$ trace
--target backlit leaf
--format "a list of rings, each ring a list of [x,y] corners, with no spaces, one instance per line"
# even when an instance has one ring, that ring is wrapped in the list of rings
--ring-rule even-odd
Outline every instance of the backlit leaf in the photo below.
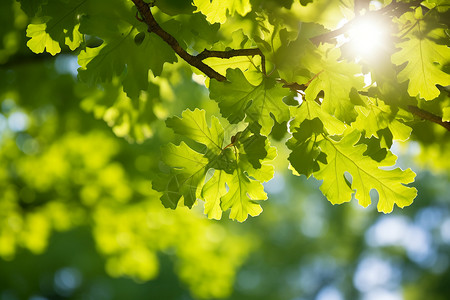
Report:
[[[397,75],[400,83],[409,79],[408,92],[412,97],[419,96],[426,100],[431,100],[439,96],[440,92],[436,85],[438,84],[444,86],[450,85],[450,75],[441,70],[443,66],[450,61],[450,48],[446,45],[437,44],[433,40],[444,38],[448,40],[442,28],[435,29],[430,32],[425,32],[426,23],[420,20],[423,16],[420,7],[416,12],[416,16],[412,13],[406,13],[401,20],[407,20],[411,19],[416,24],[407,36],[407,40],[396,45],[402,50],[395,53],[391,58],[393,63],[399,65],[407,63],[406,67]]]
[[[246,220],[248,216],[258,216],[262,211],[262,207],[256,202],[267,199],[267,196],[261,183],[255,180],[249,179],[239,168],[234,171],[233,175],[224,175],[228,177],[227,182],[230,190],[221,198],[222,202],[221,206],[223,210],[231,209],[230,214],[230,218],[242,222]]]
[[[301,123],[305,120],[312,120],[318,118],[321,122],[329,135],[338,135],[343,133],[347,126],[341,121],[328,113],[322,109],[320,105],[314,101],[303,101],[300,107],[291,108],[291,114],[294,118],[289,124],[292,132],[296,131],[295,130],[299,131],[302,129],[298,129]]]
[[[197,11],[199,11],[207,17],[208,22],[213,23],[225,23],[227,17],[227,13],[232,16],[236,12],[242,15],[246,15],[251,9],[250,0],[193,0],[194,5],[197,7]]]
[[[307,119],[303,121],[293,134],[291,138],[287,141],[287,147],[292,151],[288,158],[290,164],[290,168],[298,175],[302,174],[308,177],[315,171],[319,170],[317,159],[321,152],[317,144],[324,138],[320,135],[324,132],[322,123],[317,117],[312,120]]]
[[[282,101],[283,97],[287,96],[289,91],[284,88],[273,79],[269,78],[264,78],[260,85],[254,86],[247,81],[241,70],[237,69],[228,69],[227,74],[228,82],[220,82],[213,80],[210,84],[210,97],[218,102],[222,115],[228,119],[231,123],[237,123],[241,121],[246,117],[246,121],[250,123],[256,122],[262,126],[261,134],[265,135],[269,134],[274,124],[273,116],[279,122],[287,121],[289,118],[289,111],[287,105]]]
[[[367,138],[373,136],[378,137],[377,131],[385,128],[389,128],[395,140],[407,141],[411,134],[412,128],[404,124],[397,119],[395,113],[391,112],[391,107],[385,104],[381,100],[377,100],[376,104],[369,99],[366,107],[360,106],[357,107],[358,115],[356,121],[352,123],[352,127],[356,128],[361,131],[364,130]]]
[[[323,60],[309,60],[305,61],[305,65],[315,76],[305,91],[305,98],[312,101],[316,98],[320,91],[324,92],[322,107],[325,111],[341,120],[349,122],[353,120],[356,116],[356,112],[353,104],[350,99],[350,93],[353,87],[358,90],[364,86],[364,82],[363,77],[359,75],[361,72],[361,67],[353,63],[350,63],[340,60],[341,51],[337,48],[331,49],[325,46],[322,46],[318,49],[322,56]]]
[[[320,148],[326,155],[327,164],[320,163],[320,171],[314,173],[314,177],[323,181],[320,189],[332,204],[339,204],[351,200],[353,192],[355,190],[355,198],[358,199],[360,205],[367,207],[371,202],[369,191],[375,188],[378,192],[379,198],[377,207],[380,212],[388,213],[392,211],[395,203],[400,208],[410,205],[413,201],[417,194],[416,188],[406,187],[405,184],[411,183],[414,179],[415,173],[409,169],[404,171],[399,168],[391,170],[384,170],[379,167],[384,167],[391,166],[395,163],[396,157],[392,154],[385,160],[379,163],[362,154],[367,150],[365,145],[355,145],[361,137],[359,131],[350,131],[339,141],[335,141],[327,136],[320,144]],[[353,177],[350,187],[344,175],[346,171]]]
[[[58,42],[54,41],[46,31],[47,25],[45,24],[30,24],[27,29],[27,37],[32,38],[27,42],[27,46],[35,53],[42,53],[46,50],[49,54],[55,55],[61,51],[61,49]]]
[[[216,155],[222,153],[222,148],[224,136],[224,131],[219,121],[216,117],[212,117],[211,127],[207,126],[205,111],[203,110],[196,109],[193,111],[189,110],[185,110],[182,114],[181,118],[174,116],[176,117],[171,118],[166,121],[167,126],[173,129],[175,133],[182,135],[204,145]]]

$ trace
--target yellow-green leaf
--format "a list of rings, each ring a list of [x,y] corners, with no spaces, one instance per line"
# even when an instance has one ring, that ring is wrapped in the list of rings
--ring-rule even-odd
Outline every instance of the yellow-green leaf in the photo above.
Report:
[[[391,60],[395,65],[401,65],[406,63],[406,67],[398,74],[398,81],[403,82],[409,80],[408,87],[408,94],[413,97],[419,96],[426,100],[431,100],[439,96],[440,92],[436,85],[440,85],[445,86],[450,85],[450,75],[442,71],[442,67],[450,61],[450,48],[446,45],[439,44],[434,41],[439,40],[447,40],[448,45],[448,37],[443,28],[438,28],[428,31],[428,21],[422,11],[422,7],[418,7],[414,12],[408,12],[402,15],[397,21],[405,31],[400,32],[407,40],[397,44],[397,46],[400,50],[392,55]]]
[[[52,55],[55,55],[61,51],[61,49],[58,42],[53,40],[50,36],[46,31],[47,24],[28,24],[26,36],[31,38],[27,43],[27,45],[33,52],[38,54],[44,52],[45,50]]]
[[[248,0],[193,0],[194,4],[201,13],[206,16],[208,21],[211,23],[225,23],[227,17],[227,13],[232,16],[236,12],[243,16],[250,12],[251,8],[250,1]]]
[[[226,182],[227,182],[229,189],[226,195],[222,197],[222,208],[224,211],[231,208],[230,214],[230,218],[242,222],[247,219],[248,215],[253,216],[259,215],[262,211],[261,205],[257,203],[257,201],[266,200],[267,196],[262,185],[259,181],[251,180],[239,168],[234,171],[233,175],[225,174],[227,178]]]
[[[204,213],[211,219],[215,219],[220,220],[222,216],[221,202],[221,198],[227,193],[226,186],[226,180],[227,178],[226,173],[220,170],[215,170],[213,176],[207,181],[203,187],[202,192],[202,196],[205,201]]]
[[[387,167],[391,166],[395,163],[396,157],[391,154],[383,161],[379,163],[367,156],[363,155],[367,148],[364,144],[355,145],[362,135],[357,131],[348,131],[340,141],[335,141],[328,137],[320,142],[320,148],[327,156],[327,164],[320,163],[320,170],[314,173],[314,177],[323,181],[320,189],[332,204],[339,204],[350,201],[352,197],[353,191],[355,191],[355,198],[359,200],[359,204],[366,207],[371,203],[371,198],[369,193],[373,188],[378,191],[379,198],[377,207],[380,212],[388,213],[392,211],[395,203],[400,208],[410,205],[413,201],[417,194],[417,189],[404,185],[413,182],[415,174],[411,169],[403,170],[399,168],[391,170],[380,169],[380,167]],[[352,177],[350,185],[344,176],[347,171]]]
[[[347,126],[341,121],[328,113],[322,109],[320,105],[314,101],[303,101],[300,107],[291,108],[291,114],[294,118],[290,123],[291,133],[295,130],[300,131],[301,128],[297,129],[304,120],[312,120],[316,118],[320,119],[322,123],[328,134],[333,135],[338,135],[343,133]]]
[[[220,82],[213,80],[210,84],[210,97],[218,102],[222,115],[228,119],[231,123],[237,123],[245,118],[248,123],[256,122],[262,126],[261,130],[261,134],[266,135],[270,133],[274,123],[272,116],[279,122],[287,121],[289,118],[289,111],[287,105],[281,100],[290,93],[272,78],[265,78],[257,87],[249,83],[240,69],[228,69],[227,74],[228,82]]]
[[[357,129],[360,131],[364,130],[366,137],[370,138],[372,136],[378,137],[377,131],[385,128],[389,128],[395,140],[406,141],[411,135],[412,128],[404,124],[397,119],[395,114],[392,112],[391,107],[380,100],[376,100],[376,104],[371,102],[369,100],[366,107],[361,106],[357,106],[358,116],[355,122],[352,123],[352,127]]]
[[[397,45],[402,49],[392,56],[392,62],[398,65],[408,62],[407,66],[397,75],[400,82],[409,80],[408,91],[409,95],[414,97],[419,96],[427,100],[431,100],[439,96],[440,92],[436,85],[437,84],[444,86],[450,85],[450,75],[441,70],[442,65],[446,63],[450,60],[450,48],[444,45],[440,45],[426,38],[416,38],[412,37],[407,41]]]
[[[83,36],[79,31],[79,24],[78,24],[74,26],[74,27],[71,35],[66,35],[65,38],[65,44],[73,51],[78,48],[81,44],[83,40]],[[65,33],[67,32],[66,30]]]
[[[442,121],[446,122],[450,122],[450,107],[445,107],[443,110],[443,114]]]
[[[339,119],[347,121],[352,121],[356,116],[356,112],[354,109],[354,105],[350,100],[350,93],[353,87],[358,90],[364,86],[364,82],[363,77],[358,75],[361,73],[361,67],[356,64],[346,62],[340,59],[341,53],[338,48],[329,49],[329,46],[321,46],[318,50],[322,57],[322,60],[311,59],[305,60],[305,67],[316,75],[315,76],[305,91],[305,98],[312,101],[316,98],[320,91],[324,92],[322,107],[328,113],[335,116]]]
[[[209,150],[215,152],[213,153],[218,154],[222,151],[222,147],[224,136],[224,132],[222,126],[216,117],[212,117],[211,126],[210,128],[206,121],[205,110],[194,109],[194,111],[188,110],[183,111],[181,118],[177,117],[169,118],[166,122],[167,126],[173,129],[175,133],[185,136],[193,140],[206,146]]]

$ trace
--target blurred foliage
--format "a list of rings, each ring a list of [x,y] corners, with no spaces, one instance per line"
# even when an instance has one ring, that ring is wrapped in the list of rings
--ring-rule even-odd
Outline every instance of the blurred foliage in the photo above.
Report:
[[[87,86],[76,79],[77,57],[67,53],[54,57],[47,54],[33,55],[26,46],[26,27],[36,6],[48,2],[1,0],[0,6],[0,299],[211,299],[218,298],[241,299],[447,299],[449,294],[450,266],[450,218],[449,193],[450,164],[446,156],[450,151],[449,133],[439,126],[425,122],[411,122],[414,143],[396,143],[400,166],[414,166],[419,176],[413,185],[419,192],[414,205],[387,215],[379,215],[374,208],[362,209],[352,202],[339,206],[331,206],[318,191],[318,183],[313,179],[292,176],[289,172],[276,173],[273,180],[265,184],[271,204],[263,204],[264,214],[239,225],[228,220],[216,221],[206,219],[200,202],[190,212],[185,206],[174,211],[165,209],[160,202],[160,194],[151,189],[151,181],[164,166],[159,163],[161,145],[177,139],[163,122],[168,116],[181,113],[185,108],[204,107],[207,111],[207,119],[220,113],[217,104],[209,100],[207,89],[186,64],[165,65],[161,78],[149,74],[148,88],[131,98],[121,87],[125,74],[117,74],[109,84]],[[280,1],[283,7],[293,7],[293,14],[316,20],[323,7],[311,1]],[[240,37],[257,30],[236,15],[220,33],[233,44],[233,32]],[[232,9],[244,15],[248,3],[270,10],[279,17],[287,16],[279,1],[251,1]],[[328,28],[351,12],[347,9],[338,13],[339,19],[327,17],[336,13],[337,0],[323,10],[320,24]],[[275,169],[286,169],[289,152],[283,142],[272,141],[278,148]],[[441,98],[418,104],[430,111],[439,112],[449,98],[442,92]],[[193,46],[199,49],[216,38],[217,28],[204,28],[202,35],[209,38]],[[194,8],[161,4],[160,9],[168,13],[191,12]],[[201,25],[205,18],[181,16],[177,20],[185,18]],[[227,7],[216,18],[223,20]],[[229,125],[234,132],[238,131],[238,125]],[[324,28],[313,28],[319,33]]]

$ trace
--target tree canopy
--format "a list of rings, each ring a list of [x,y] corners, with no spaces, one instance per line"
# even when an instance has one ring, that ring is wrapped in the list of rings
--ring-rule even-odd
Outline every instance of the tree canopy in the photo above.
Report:
[[[143,283],[165,270],[164,259],[173,256],[178,280],[188,287],[193,298],[222,298],[232,293],[237,271],[260,245],[271,246],[256,235],[296,223],[319,206],[333,222],[341,222],[350,229],[352,220],[366,230],[378,217],[374,209],[385,214],[394,212],[395,216],[415,216],[424,207],[424,199],[432,199],[430,207],[447,207],[439,220],[444,224],[449,212],[445,198],[450,170],[450,95],[449,2],[445,0],[408,1],[320,0],[200,0],[186,1],[150,0],[3,0],[1,5],[0,48],[0,162],[0,259],[11,262],[26,249],[37,255],[45,252],[55,232],[69,232],[95,245],[80,248],[81,252],[95,248],[103,256],[106,273],[113,277],[127,276]],[[356,259],[347,247],[336,255],[345,263]],[[363,231],[348,235],[352,245],[363,245]],[[71,297],[74,287],[55,292]],[[332,204],[355,203],[362,205],[330,206],[326,199]],[[319,297],[319,288],[304,295]],[[334,230],[314,236],[340,234]],[[259,222],[268,209],[268,219]],[[70,277],[79,272],[69,268]],[[306,195],[295,200],[295,193]],[[291,212],[299,212],[297,220]]]

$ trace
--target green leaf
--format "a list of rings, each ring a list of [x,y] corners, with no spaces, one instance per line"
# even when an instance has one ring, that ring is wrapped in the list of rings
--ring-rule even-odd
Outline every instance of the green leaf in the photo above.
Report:
[[[289,94],[289,90],[284,88],[272,78],[264,78],[260,85],[256,86],[249,83],[240,69],[227,69],[227,82],[220,82],[212,80],[210,84],[210,97],[218,102],[222,115],[228,119],[231,123],[237,123],[241,121],[246,117],[246,121],[250,123],[256,122],[262,126],[261,134],[268,135],[274,125],[274,121],[271,116],[273,115],[277,122],[287,121],[289,118],[289,111],[287,105],[281,100]]]
[[[177,59],[172,49],[163,41],[158,37],[154,35],[150,35],[145,38],[140,45],[135,44],[134,37],[137,32],[130,25],[128,32],[118,33],[117,37],[109,43],[105,43],[98,47],[94,48],[86,48],[86,50],[82,50],[78,57],[79,69],[79,78],[91,85],[108,82],[115,76],[119,76],[125,71],[127,72],[123,81],[124,90],[130,98],[137,98],[141,90],[146,90],[148,86],[148,73],[150,69],[156,77],[161,74],[164,63],[169,62],[169,63],[176,62]],[[133,52],[133,56],[128,54]]]
[[[188,110],[183,111],[181,118],[175,116],[166,120],[166,125],[174,130],[175,133],[186,137],[192,140],[204,145],[216,155],[221,154],[224,137],[224,131],[218,119],[213,116],[211,120],[211,127],[208,126],[206,120],[205,110],[194,109],[194,111]]]
[[[213,23],[225,23],[227,19],[227,13],[232,16],[237,13],[243,16],[250,12],[251,8],[250,1],[248,0],[193,0],[194,5],[197,7],[197,11],[199,11],[207,17],[208,22]]]
[[[271,146],[267,137],[254,133],[250,133],[250,131],[244,131],[239,140],[236,147],[238,155],[238,165],[240,169],[245,171],[250,177],[262,182],[266,182],[273,178],[274,174],[274,167],[271,163],[277,155],[276,148]]]
[[[202,192],[202,196],[205,201],[204,213],[211,219],[220,220],[222,216],[221,199],[227,192],[226,186],[227,174],[225,171],[215,170],[213,176],[207,181],[203,187]]]
[[[153,187],[156,190],[164,193],[161,199],[164,205],[171,208],[175,209],[182,195],[184,200],[184,206],[192,207],[200,195],[201,185],[204,179],[209,161],[201,154],[193,150],[183,142],[178,146],[171,144],[164,146],[161,150],[163,154],[162,159],[165,164],[171,168],[171,174],[163,180],[157,180]]]
[[[387,105],[382,101],[368,98],[367,105],[366,107],[362,106],[357,106],[358,116],[355,122],[352,123],[352,127],[365,132],[366,137],[370,138],[372,136],[378,137],[377,131],[385,128],[389,128],[395,140],[406,141],[411,135],[412,128],[400,122],[397,118],[396,113],[392,112],[391,106]]]
[[[305,120],[312,120],[318,118],[321,122],[326,130],[327,133],[331,135],[338,135],[342,134],[347,127],[344,123],[322,109],[320,105],[314,101],[303,101],[300,107],[291,108],[291,114],[294,118],[289,124],[292,132],[296,131],[295,130],[299,131],[302,129],[299,129],[301,123]]]
[[[353,7],[354,1],[350,0],[316,0],[312,1],[306,0],[300,0],[301,5],[297,8],[298,19],[299,18],[304,22],[312,22],[320,24],[333,31],[339,23],[345,18],[349,20],[354,17],[354,9]]]
[[[363,77],[359,75],[361,72],[361,66],[340,60],[341,51],[337,48],[329,49],[329,46],[321,46],[318,50],[322,57],[321,60],[314,59],[305,61],[305,67],[316,76],[310,83],[305,91],[305,96],[306,100],[314,100],[322,90],[324,93],[322,107],[325,111],[341,120],[348,122],[353,121],[356,116],[356,112],[354,109],[354,105],[350,100],[350,93],[353,88],[357,90],[361,89],[364,85]]]
[[[408,61],[407,66],[397,75],[400,82],[409,80],[408,91],[409,95],[413,96],[419,96],[427,100],[431,100],[439,96],[440,92],[436,85],[437,84],[444,86],[450,85],[450,75],[442,71],[440,67],[449,61],[450,54],[450,50],[447,46],[438,44],[428,39],[412,38],[404,43],[396,44],[402,49],[392,56],[392,62],[398,65]]]
[[[391,166],[395,163],[396,157],[391,154],[385,160],[378,163],[367,156],[363,155],[367,147],[361,144],[356,145],[361,135],[358,131],[348,131],[340,141],[335,141],[327,136],[320,144],[320,148],[327,156],[327,164],[320,163],[320,170],[314,173],[314,177],[323,181],[320,189],[332,204],[339,204],[350,201],[354,190],[356,190],[355,194],[355,198],[359,200],[359,204],[366,207],[371,203],[369,191],[375,188],[378,192],[379,198],[377,207],[380,212],[388,213],[392,211],[394,204],[402,208],[412,203],[417,194],[417,189],[403,185],[413,182],[415,173],[409,169],[403,171],[399,168],[391,170],[384,170],[379,168]],[[353,178],[350,187],[343,173],[348,172]]]
[[[20,2],[20,6],[23,11],[31,18],[35,16],[37,12],[39,12],[40,9],[42,5],[47,3],[48,0],[19,0],[16,2]]]
[[[443,114],[442,121],[446,122],[450,122],[450,107],[446,107],[444,108],[443,109]]]
[[[289,31],[281,18],[274,18],[274,15],[258,14],[257,21],[258,27],[258,33],[252,36],[259,48],[265,54],[267,61],[272,61],[276,53],[282,46],[287,45],[296,38],[298,33],[295,31]]]
[[[145,38],[145,33],[143,32],[141,32],[135,35],[134,40],[137,46],[141,45]]]
[[[227,71],[229,68],[234,69],[239,68],[243,72],[251,84],[260,84],[262,76],[261,69],[261,60],[260,56],[249,57],[247,56],[237,56],[228,59],[224,59],[211,57],[204,60],[205,63],[221,74],[225,76]],[[244,34],[242,29],[239,29],[231,34],[231,40],[228,44],[223,41],[214,45],[213,50],[224,51],[231,49],[238,49],[255,48],[255,44],[251,42],[249,38]]]
[[[161,74],[164,63],[172,63],[177,61],[174,51],[160,38],[154,34],[148,34],[146,26],[136,19],[132,10],[133,5],[130,1],[115,0],[111,1],[101,0],[95,1],[79,0],[73,1],[57,0],[43,5],[35,24],[29,24],[26,35],[32,38],[28,43],[29,48],[37,53],[42,53],[45,49],[53,55],[60,52],[63,42],[73,50],[79,46],[83,40],[83,34],[91,35],[100,38],[103,42],[100,46],[92,48],[88,47],[81,51],[78,57],[80,67],[79,72],[79,78],[92,85],[110,82],[115,77],[121,77],[125,92],[130,98],[137,99],[141,91],[147,90],[149,82],[147,77],[150,69],[156,77]],[[172,20],[168,24],[176,23],[178,21]],[[163,28],[167,25],[162,23]]]
[[[155,6],[157,6],[160,10],[169,15],[188,14],[193,12],[194,8],[192,5],[191,1],[181,0],[157,0],[159,1],[155,1]]]
[[[26,6],[27,13],[37,14],[35,19],[33,20],[33,24],[29,24],[27,30],[27,37],[31,37],[27,45],[34,53],[41,53],[45,50],[53,55],[61,51],[61,45],[67,44],[72,51],[78,48],[81,44],[83,40],[83,36],[79,30],[80,16],[94,7],[98,7],[85,0],[66,1],[62,0],[55,0],[48,3],[43,2],[37,3],[21,3]],[[37,9],[32,13],[31,8]],[[41,6],[41,11],[37,8]]]
[[[238,167],[232,175],[224,174],[229,178],[226,180],[229,190],[221,199],[222,203],[221,206],[224,211],[231,208],[230,214],[230,218],[242,222],[246,220],[248,216],[257,216],[262,212],[262,208],[258,202],[267,199],[267,195],[264,191],[263,185],[258,181],[249,179]]]
[[[317,144],[323,139],[322,134],[324,131],[322,122],[317,117],[311,120],[305,119],[293,134],[286,144],[288,148],[292,151],[288,158],[290,165],[290,169],[297,175],[303,174],[308,178],[315,171],[319,171],[319,166],[317,160],[318,157],[321,152]]]
[[[46,32],[47,24],[29,24],[27,30],[27,37],[31,38],[27,43],[27,45],[33,52],[38,54],[44,52],[45,50],[52,55],[55,55],[61,51],[59,43],[53,40],[50,35]]]
[[[427,33],[423,32],[427,24],[420,18],[423,18],[421,9],[417,9],[416,16],[412,13],[408,13],[404,14],[401,20],[405,21],[412,20],[416,24],[407,36],[408,40],[397,44],[401,50],[393,54],[391,58],[392,62],[397,65],[401,65],[407,63],[406,67],[398,74],[398,80],[401,82],[409,80],[408,91],[409,95],[413,97],[419,96],[426,100],[431,100],[439,96],[440,92],[436,85],[438,84],[444,86],[450,85],[450,75],[442,71],[442,67],[450,61],[450,48],[446,45],[440,45],[433,41],[444,38],[449,42],[442,27],[435,29]]]
[[[216,43],[221,40],[218,31],[220,27],[219,23],[211,24],[208,22],[203,14],[199,13],[193,13],[195,14],[177,16],[176,19],[172,19],[165,23],[164,29],[175,37],[179,42],[182,47],[186,49],[190,48],[199,53],[205,49],[210,49],[213,44],[215,48]],[[224,49],[216,49],[220,51]]]
[[[244,152],[247,156],[248,161],[252,165],[254,169],[261,169],[261,164],[260,160],[264,159],[268,154],[266,149],[265,149],[267,138],[258,134],[254,134],[248,138],[242,143]]]

